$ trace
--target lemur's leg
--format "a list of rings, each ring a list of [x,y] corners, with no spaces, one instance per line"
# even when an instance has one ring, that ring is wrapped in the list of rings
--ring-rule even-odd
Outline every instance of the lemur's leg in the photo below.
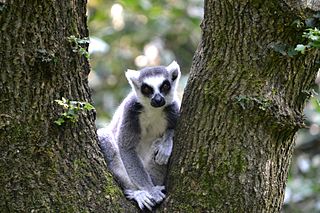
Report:
[[[160,165],[157,163],[156,163],[154,159],[153,159],[146,168],[146,169],[150,176],[154,185],[157,186],[163,186],[165,181],[167,170],[167,165]]]
[[[139,190],[135,187],[130,179],[128,174],[121,159],[118,147],[113,136],[111,131],[106,128],[100,129],[97,131],[100,143],[99,145],[106,160],[108,168],[124,190],[124,193],[128,199],[132,199],[136,201],[141,209],[145,207],[151,210],[157,201],[154,198],[153,193],[150,193],[144,190]],[[162,190],[162,188],[154,187],[156,189]],[[164,194],[161,198],[161,201],[164,197]]]

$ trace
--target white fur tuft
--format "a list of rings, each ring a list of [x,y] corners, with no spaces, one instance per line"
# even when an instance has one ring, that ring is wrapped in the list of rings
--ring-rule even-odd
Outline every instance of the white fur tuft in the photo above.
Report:
[[[125,75],[127,79],[129,82],[133,80],[137,80],[140,74],[139,71],[128,69],[125,73]]]
[[[170,75],[173,80],[174,78],[174,81],[179,80],[181,74],[180,71],[180,67],[176,61],[173,61],[171,64],[166,67],[166,68]]]
[[[176,70],[178,70],[180,73],[180,67],[176,61],[172,61],[172,63],[165,68],[170,72]]]
[[[137,91],[136,90],[135,88],[137,87],[139,75],[140,75],[140,72],[135,70],[128,69],[125,73],[125,75],[127,79],[133,90],[133,91]]]

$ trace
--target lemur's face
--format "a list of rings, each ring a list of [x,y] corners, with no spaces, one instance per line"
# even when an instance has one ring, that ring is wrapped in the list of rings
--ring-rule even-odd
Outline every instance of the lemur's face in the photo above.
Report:
[[[148,99],[152,107],[161,107],[165,105],[166,103],[170,102],[173,91],[171,89],[171,83],[169,79],[167,79],[163,76],[153,76],[155,77],[150,77],[145,79],[141,85],[140,89],[140,93],[145,97],[142,98]]]
[[[176,62],[172,62],[168,67],[153,67],[145,68],[138,72],[136,71],[129,70],[126,72],[126,76],[128,79],[141,104],[144,106],[150,106],[156,108],[162,107],[172,103],[175,95],[177,84],[179,80],[180,74],[180,70],[179,66]]]

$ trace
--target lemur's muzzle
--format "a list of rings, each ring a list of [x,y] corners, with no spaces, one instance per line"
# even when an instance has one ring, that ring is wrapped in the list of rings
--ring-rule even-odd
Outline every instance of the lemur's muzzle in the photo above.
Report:
[[[165,100],[163,96],[159,94],[155,94],[152,98],[151,100],[151,104],[152,106],[157,108],[158,107],[163,107],[161,106],[165,105]]]

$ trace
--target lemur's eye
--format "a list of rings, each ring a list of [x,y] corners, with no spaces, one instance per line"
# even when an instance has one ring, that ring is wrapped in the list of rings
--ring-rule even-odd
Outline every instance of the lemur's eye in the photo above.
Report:
[[[142,94],[146,96],[149,96],[153,94],[153,88],[149,86],[146,84],[142,84],[141,89]]]
[[[160,92],[165,94],[169,92],[171,88],[170,83],[170,82],[166,80],[166,81],[163,82],[160,88]]]

